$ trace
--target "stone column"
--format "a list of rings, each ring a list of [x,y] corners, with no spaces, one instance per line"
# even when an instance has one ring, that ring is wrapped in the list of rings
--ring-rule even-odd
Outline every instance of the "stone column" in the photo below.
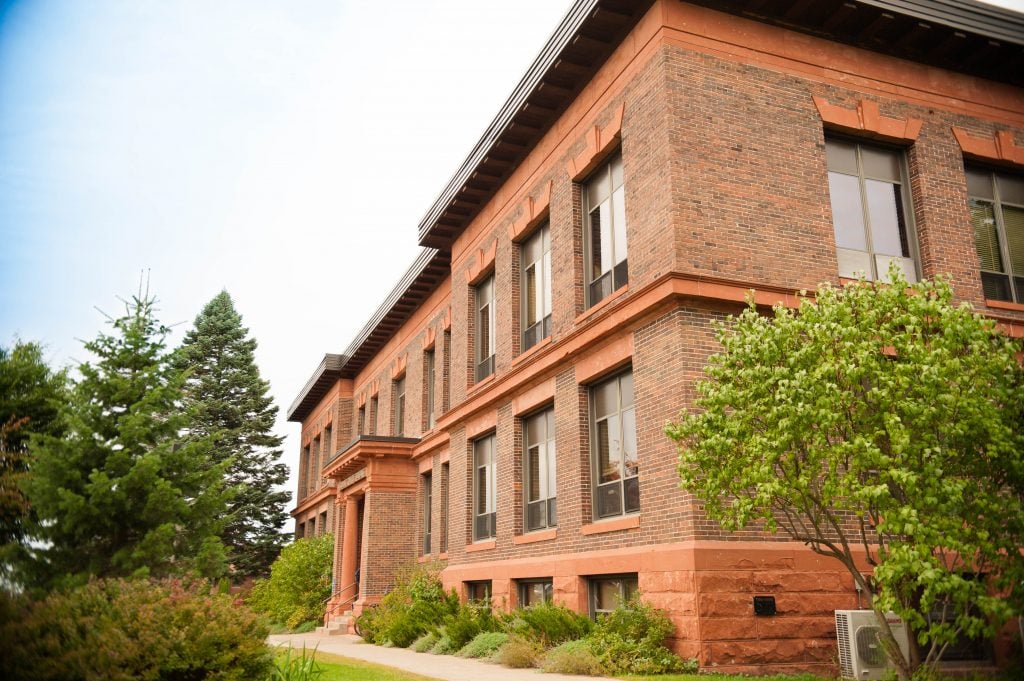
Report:
[[[341,563],[341,601],[349,605],[354,601],[357,594],[357,588],[354,584],[358,558],[358,498],[350,495],[345,498],[344,526]]]

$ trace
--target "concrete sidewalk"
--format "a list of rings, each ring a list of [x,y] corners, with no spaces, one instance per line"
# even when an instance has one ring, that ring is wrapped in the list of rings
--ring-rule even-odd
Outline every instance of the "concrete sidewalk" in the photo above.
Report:
[[[352,635],[321,636],[315,633],[299,634],[271,635],[268,640],[272,646],[290,645],[301,649],[304,644],[307,649],[315,648],[321,652],[331,653],[391,667],[445,681],[568,681],[578,681],[589,678],[609,678],[605,677],[586,677],[544,673],[534,669],[513,669],[490,663],[448,655],[434,655],[427,653],[417,653],[407,649],[387,648],[365,643],[359,637]]]

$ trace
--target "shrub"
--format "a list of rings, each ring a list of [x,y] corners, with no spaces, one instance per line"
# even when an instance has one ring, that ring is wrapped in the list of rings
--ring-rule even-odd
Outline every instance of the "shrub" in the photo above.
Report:
[[[657,674],[675,671],[695,671],[696,663],[685,662],[672,653],[664,644],[665,640],[672,632],[674,627],[664,612],[638,600],[634,600],[620,606],[610,613],[600,618],[593,632],[587,639],[590,648],[607,672],[613,674]]]
[[[357,620],[357,626],[364,639],[379,645],[389,642],[396,647],[406,648],[428,631],[435,631],[459,609],[458,599],[454,592],[446,594],[435,569],[417,565],[400,573],[396,578],[395,585],[382,599],[379,605],[364,612]]]
[[[300,624],[292,630],[292,633],[298,634],[307,633],[315,630],[319,625],[319,623],[315,621],[305,621]]]
[[[433,654],[438,655],[446,655],[455,653],[458,649],[453,643],[451,638],[446,634],[441,634],[433,648],[429,651]]]
[[[427,632],[418,638],[410,647],[414,652],[421,653],[430,652],[440,637],[437,632]]]
[[[593,628],[593,622],[588,618],[564,606],[548,603],[541,603],[515,612],[508,628],[511,632],[540,644],[544,649],[567,641],[581,639],[587,636]]]
[[[124,681],[131,679],[206,679],[220,681],[265,678],[273,662],[265,641],[267,630],[248,608],[234,606],[231,597],[219,594],[205,581],[185,582],[177,580],[155,581],[97,580],[70,592],[57,592],[39,601],[4,596],[0,634],[9,652],[0,656],[0,678],[16,681],[20,679],[74,681],[89,679]]]
[[[541,660],[540,666],[543,671],[550,673],[554,673],[597,676],[605,673],[602,664],[592,651],[587,641],[583,640],[574,640],[565,642],[547,652]]]
[[[477,658],[488,657],[494,654],[509,638],[508,634],[502,632],[493,631],[480,633],[458,651],[457,655],[468,658]]]
[[[543,651],[542,647],[537,642],[512,634],[493,658],[502,665],[514,668],[525,668],[536,667],[539,658]]]
[[[334,544],[332,535],[326,534],[319,537],[300,539],[285,547],[271,566],[271,575],[267,580],[256,580],[246,602],[256,611],[266,615],[273,621],[294,629],[304,622],[322,623],[327,599],[331,596],[331,571]]]
[[[475,603],[471,602],[458,606],[456,610],[448,619],[445,624],[445,631],[457,651],[469,643],[480,633],[500,631],[502,623],[494,616],[489,604]]]

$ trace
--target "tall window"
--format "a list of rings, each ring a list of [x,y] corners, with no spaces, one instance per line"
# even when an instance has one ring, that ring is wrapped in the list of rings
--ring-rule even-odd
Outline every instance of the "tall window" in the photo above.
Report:
[[[494,279],[493,275],[487,278],[475,288],[475,346],[475,380],[479,381],[491,375],[494,371],[495,333],[495,294]]]
[[[393,403],[394,435],[399,436],[404,436],[405,410],[405,375],[393,382]]]
[[[323,452],[321,466],[325,466],[330,460],[333,453],[332,444],[332,437],[333,433],[331,425],[324,428],[323,441]]]
[[[622,152],[618,152],[594,174],[584,187],[584,193],[587,287],[587,305],[592,306],[628,282],[627,248],[623,180]]]
[[[550,578],[543,579],[517,580],[518,602],[519,607],[523,608],[543,603],[547,603],[551,602],[553,590],[553,584]]]
[[[594,386],[591,391],[591,433],[595,487],[595,509],[598,518],[618,515],[639,511],[639,492],[635,413],[633,402],[633,377],[631,371]]]
[[[328,533],[327,522],[327,512],[325,511],[321,513],[320,512],[318,525],[319,531],[319,536]]]
[[[319,436],[313,440],[311,451],[312,455],[309,473],[310,477],[308,487],[310,493],[314,492],[319,488],[320,472],[320,458],[321,440]]]
[[[525,496],[525,527],[527,532],[557,525],[556,498],[557,493],[554,418],[554,409],[550,408],[529,418],[524,421],[524,459],[523,463]]]
[[[448,551],[449,486],[450,482],[449,463],[442,463],[441,472],[441,523],[440,552],[445,553]]]
[[[473,468],[473,540],[479,540],[495,537],[496,516],[495,435],[490,435],[474,442]]]
[[[310,462],[311,455],[310,446],[303,447],[300,463],[299,499],[305,498],[309,492],[308,485]]]
[[[432,506],[432,474],[428,473],[423,475],[423,524],[423,555],[429,555],[431,551]]]
[[[909,221],[912,214],[909,201],[909,186],[905,180],[902,154],[896,151],[842,140],[828,139],[826,145],[830,195],[840,276],[851,277],[861,275],[874,280],[887,280],[890,263],[896,262],[910,283],[917,280],[917,271],[912,253],[913,245]]]
[[[363,435],[366,431],[366,409],[365,405],[358,408],[357,415],[357,435]]]
[[[423,390],[424,394],[425,424],[425,430],[431,430],[435,425],[435,384],[436,380],[435,363],[435,352],[433,348],[424,353],[424,383]]]
[[[1024,177],[969,167],[967,173],[970,218],[974,232],[976,249],[981,266],[981,276],[986,299],[1024,303]]]
[[[552,300],[551,277],[550,225],[546,222],[521,246],[522,279],[521,284],[522,349],[525,351],[550,334]]]
[[[370,400],[368,434],[373,435],[377,435],[378,403],[379,405],[378,396],[374,395]]]
[[[638,591],[638,580],[636,574],[595,577],[590,580],[590,608],[592,617],[610,613],[622,604],[627,603],[635,597]]]

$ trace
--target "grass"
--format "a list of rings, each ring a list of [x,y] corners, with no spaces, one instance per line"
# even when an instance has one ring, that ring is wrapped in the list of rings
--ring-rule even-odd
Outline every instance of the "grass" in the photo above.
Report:
[[[810,674],[798,674],[794,675],[782,674],[774,674],[770,676],[745,676],[741,674],[664,674],[657,676],[623,676],[618,678],[634,681],[827,681],[821,677]]]
[[[318,681],[437,681],[436,679],[384,666],[333,654],[317,652],[316,659],[320,662],[324,672]]]

